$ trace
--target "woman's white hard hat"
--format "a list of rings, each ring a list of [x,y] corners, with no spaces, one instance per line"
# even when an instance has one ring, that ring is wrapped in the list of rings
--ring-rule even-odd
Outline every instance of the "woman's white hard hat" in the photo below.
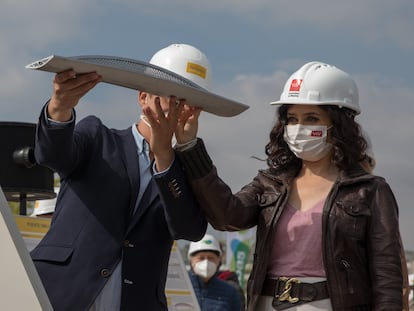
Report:
[[[320,62],[314,61],[305,64],[298,70],[291,75],[285,84],[284,88],[279,100],[269,103],[272,105],[294,104],[311,105],[335,105],[341,107],[346,107],[352,110],[358,115],[360,112],[359,99],[357,86],[353,78],[347,73],[334,66]]]

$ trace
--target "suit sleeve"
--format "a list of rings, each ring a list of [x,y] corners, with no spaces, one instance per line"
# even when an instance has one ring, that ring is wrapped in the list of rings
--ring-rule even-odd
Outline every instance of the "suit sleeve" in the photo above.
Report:
[[[194,193],[198,201],[205,213],[208,221],[215,229],[225,231],[235,231],[247,229],[257,225],[260,211],[259,203],[257,199],[262,191],[259,182],[255,179],[235,194],[233,194],[231,188],[219,177],[216,169],[208,154],[203,141],[199,139],[194,147],[177,153],[183,164]]]
[[[192,241],[199,241],[204,235],[207,228],[207,222],[202,211],[191,190],[178,157],[175,157],[171,167],[166,173],[154,176],[156,182],[160,191],[165,210],[166,220],[171,234],[174,239],[184,239]]]
[[[37,125],[35,141],[35,157],[38,164],[46,166],[59,174],[63,178],[67,176],[81,164],[89,154],[88,149],[93,141],[94,132],[89,129],[96,129],[99,122],[100,123],[99,119],[90,117],[81,122],[75,127],[75,116],[71,122],[62,125],[56,126],[50,123],[47,118],[45,112],[45,106],[42,110]]]

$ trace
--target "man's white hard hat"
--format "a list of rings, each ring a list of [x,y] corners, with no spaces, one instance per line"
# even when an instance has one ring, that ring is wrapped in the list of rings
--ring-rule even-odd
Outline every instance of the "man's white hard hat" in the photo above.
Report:
[[[198,49],[191,45],[185,44],[172,44],[155,53],[150,60],[150,63],[168,70],[180,75],[201,87],[211,92],[211,66],[205,54]]]

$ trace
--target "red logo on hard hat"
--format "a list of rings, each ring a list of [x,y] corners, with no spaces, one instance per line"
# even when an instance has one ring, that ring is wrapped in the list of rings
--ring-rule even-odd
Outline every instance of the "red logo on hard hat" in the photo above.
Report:
[[[321,130],[313,130],[311,133],[311,137],[322,137],[323,134]]]
[[[293,92],[299,92],[300,90],[300,88],[302,83],[302,79],[293,79],[290,86],[290,90],[288,91]]]

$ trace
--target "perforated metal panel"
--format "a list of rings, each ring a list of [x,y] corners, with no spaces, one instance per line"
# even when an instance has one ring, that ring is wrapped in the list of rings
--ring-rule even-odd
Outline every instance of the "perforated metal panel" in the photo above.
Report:
[[[201,87],[189,80],[173,72],[146,62],[125,58],[110,56],[93,55],[66,57],[52,55],[27,65],[26,68],[57,73],[71,69],[78,73],[96,72],[102,76],[102,81],[108,83],[145,92],[162,96],[169,96],[173,95],[187,100],[187,104],[203,109],[205,111],[221,116],[229,117],[237,115],[249,108],[249,106],[213,93]]]
[[[83,61],[88,63],[102,66],[106,66],[123,70],[145,74],[149,75],[155,78],[167,80],[172,81],[179,84],[199,89],[204,89],[191,81],[183,77],[165,69],[151,64],[146,62],[141,61],[127,58],[117,57],[111,56],[87,55],[85,56],[80,56],[68,57],[71,59]]]

